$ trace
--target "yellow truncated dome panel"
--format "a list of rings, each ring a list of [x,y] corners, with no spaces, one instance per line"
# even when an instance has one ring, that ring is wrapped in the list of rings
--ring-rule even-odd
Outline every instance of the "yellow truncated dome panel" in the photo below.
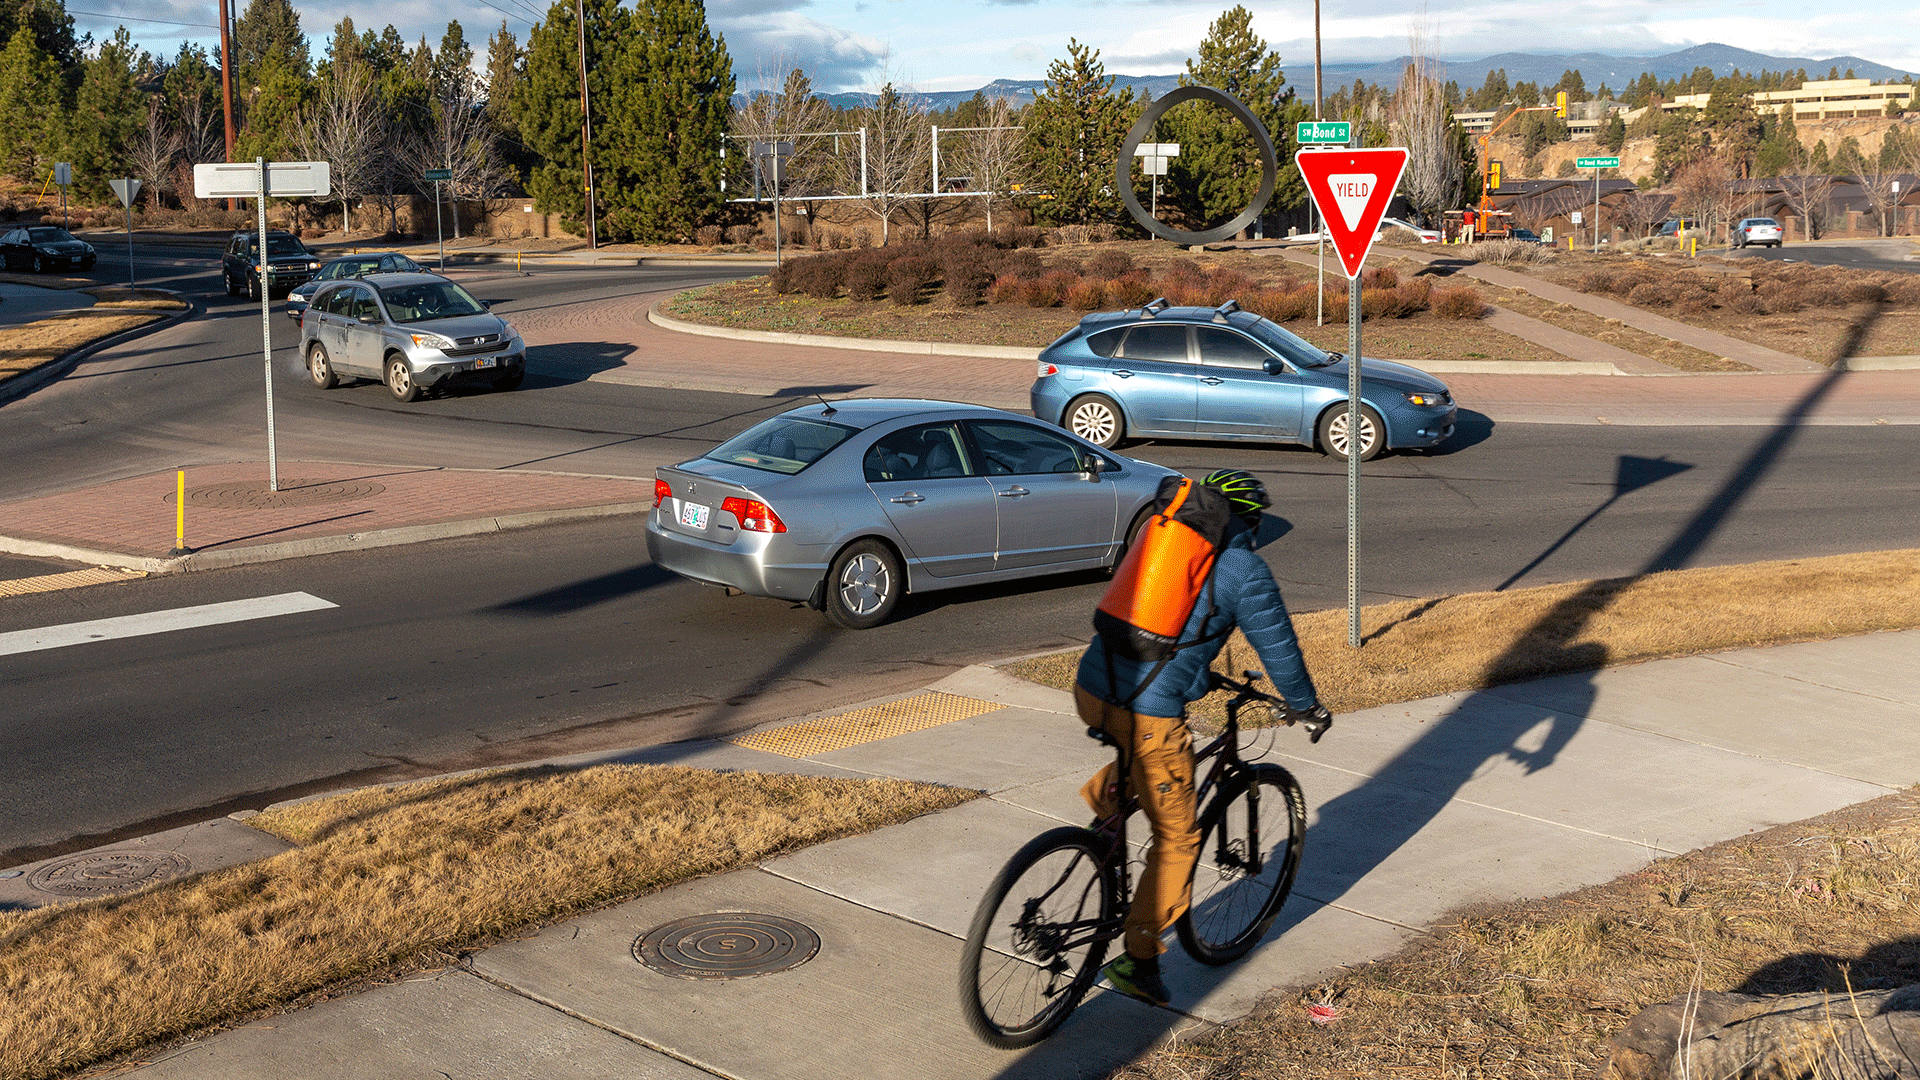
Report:
[[[994,711],[1004,707],[997,703],[937,692],[928,692],[885,704],[744,734],[727,740],[739,746],[795,758],[802,758],[924,729]]]
[[[133,580],[147,576],[143,572],[106,568],[86,569],[5,581],[0,581],[0,596],[15,596],[33,593],[54,591],[96,584]]]

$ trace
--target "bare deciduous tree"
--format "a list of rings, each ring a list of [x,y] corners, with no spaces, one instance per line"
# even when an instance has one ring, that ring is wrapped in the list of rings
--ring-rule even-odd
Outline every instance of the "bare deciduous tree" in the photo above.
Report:
[[[1634,237],[1646,236],[1662,219],[1666,211],[1666,200],[1642,190],[1636,190],[1625,193],[1613,201],[1611,207],[1616,221]]]
[[[853,110],[857,123],[865,131],[863,155],[843,155],[840,159],[843,171],[838,183],[847,193],[861,195],[857,204],[882,222],[881,246],[889,242],[891,221],[905,203],[924,189],[930,167],[929,150],[930,131],[924,104],[899,90],[890,80],[882,85],[871,104]]]
[[[1882,236],[1894,236],[1892,211],[1898,199],[1891,183],[1900,177],[1898,171],[1890,165],[1882,165],[1883,155],[1867,154],[1861,151],[1857,143],[1848,145],[1837,164],[1855,175],[1863,194],[1876,216],[1876,234]]]
[[[157,96],[149,100],[146,121],[135,133],[128,147],[128,159],[133,172],[150,196],[150,206],[158,209],[161,192],[173,186],[175,174],[174,165],[182,150],[182,136],[168,124],[164,102]]]
[[[1725,151],[1715,150],[1700,154],[1678,170],[1672,186],[1676,205],[1688,219],[1698,221],[1708,237],[1724,235],[1737,198],[1733,190],[1736,168]]]
[[[1831,210],[1832,178],[1823,172],[1814,172],[1806,152],[1795,153],[1791,164],[1791,174],[1779,177],[1783,197],[1789,209],[1801,218],[1805,239],[1817,239],[1824,233]]]
[[[1005,97],[996,97],[991,102],[981,130],[966,133],[968,137],[950,159],[969,179],[968,190],[981,193],[970,197],[984,208],[987,231],[992,232],[994,208],[1009,199],[1012,184],[1023,157],[1024,135],[1011,104]]]
[[[325,81],[321,95],[302,117],[298,142],[309,159],[329,161],[332,193],[342,206],[342,233],[351,233],[350,201],[375,192],[387,159],[388,124],[367,68],[356,65]]]
[[[450,78],[442,82],[438,99],[433,103],[431,124],[418,139],[406,140],[402,145],[402,157],[418,177],[431,168],[451,171],[452,179],[443,182],[445,194],[455,199],[484,200],[505,192],[508,178],[497,147],[498,133],[481,100],[477,84],[470,78]],[[458,213],[453,215],[454,237],[460,238]]]
[[[1459,206],[1465,189],[1443,84],[1433,76],[1434,62],[1426,55],[1423,29],[1417,23],[1408,36],[1411,60],[1389,105],[1390,127],[1395,137],[1410,153],[1399,188],[1429,225],[1444,211]]]

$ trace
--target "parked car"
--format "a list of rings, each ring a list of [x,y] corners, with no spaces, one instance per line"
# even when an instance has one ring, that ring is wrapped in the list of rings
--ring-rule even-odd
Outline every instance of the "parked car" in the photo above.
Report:
[[[427,269],[404,255],[392,252],[377,252],[339,257],[324,263],[310,280],[292,289],[288,294],[286,309],[288,317],[297,321],[310,302],[312,295],[324,284],[330,281],[361,277],[374,273],[412,272],[427,273]]]
[[[1382,238],[1393,230],[1402,229],[1414,234],[1422,244],[1431,243],[1440,243],[1443,239],[1442,233],[1438,230],[1420,227],[1402,219],[1387,217],[1382,217],[1377,238]]]
[[[693,460],[656,470],[655,503],[645,530],[652,562],[689,579],[754,595],[807,603],[841,626],[862,630],[887,620],[904,594],[1115,565],[1169,469],[1113,454],[1047,424],[997,409],[939,401],[873,399],[809,404],[766,420]]]
[[[48,226],[28,226],[14,229],[0,236],[0,250],[6,270],[28,269],[35,273],[68,268],[91,269],[97,261],[97,254],[92,245],[73,236],[64,228]]]
[[[1543,239],[1531,230],[1523,227],[1513,227],[1508,234],[1510,239],[1537,244],[1544,243]]]
[[[397,401],[412,402],[425,392],[461,384],[483,383],[506,391],[521,385],[525,370],[525,344],[512,326],[455,282],[428,273],[394,273],[327,283],[316,294],[300,320],[301,354],[314,386],[330,390],[345,376],[382,380]]]
[[[1759,244],[1780,247],[1783,239],[1783,228],[1778,221],[1769,217],[1753,217],[1740,220],[1732,229],[1732,246],[1737,249],[1753,244]]]
[[[322,262],[291,233],[279,230],[268,230],[267,235],[267,252],[270,295],[288,293],[295,287],[311,279],[320,268]],[[255,301],[260,298],[260,263],[259,248],[254,231],[233,233],[224,251],[222,261],[223,284],[229,296],[244,294]]]
[[[1231,301],[1218,308],[1171,307],[1161,298],[1141,309],[1091,314],[1040,353],[1037,379],[1029,391],[1033,414],[1103,447],[1117,447],[1125,438],[1166,437],[1179,439],[1283,441],[1318,447],[1343,461],[1348,451],[1348,358],[1322,350],[1263,317],[1241,310]],[[1417,368],[1384,360],[1362,360],[1359,453],[1365,461],[1387,449],[1435,446],[1454,433],[1456,407],[1447,385]]]

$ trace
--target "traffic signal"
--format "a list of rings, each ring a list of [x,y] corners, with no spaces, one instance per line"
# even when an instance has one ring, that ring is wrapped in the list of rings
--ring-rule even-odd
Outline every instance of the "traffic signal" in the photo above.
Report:
[[[1566,119],[1568,115],[1568,94],[1565,90],[1557,92],[1556,97],[1555,113],[1557,118]]]

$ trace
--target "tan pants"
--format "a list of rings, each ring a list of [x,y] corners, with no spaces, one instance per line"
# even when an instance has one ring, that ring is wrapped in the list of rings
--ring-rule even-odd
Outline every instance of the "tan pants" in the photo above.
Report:
[[[1127,953],[1138,958],[1152,958],[1164,951],[1160,936],[1187,910],[1190,900],[1189,882],[1201,843],[1197,828],[1192,737],[1183,719],[1147,716],[1107,703],[1076,685],[1074,701],[1085,725],[1102,730],[1124,745],[1131,768],[1129,782],[1151,826],[1151,839],[1126,922],[1124,940]],[[1080,793],[1099,818],[1117,812],[1116,763],[1108,763],[1083,786]]]

